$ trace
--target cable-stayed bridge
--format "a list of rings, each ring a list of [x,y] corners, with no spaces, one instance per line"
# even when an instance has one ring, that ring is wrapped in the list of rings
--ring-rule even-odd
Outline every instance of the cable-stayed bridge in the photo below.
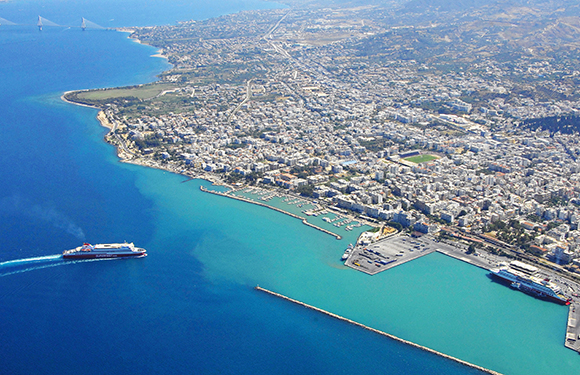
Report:
[[[0,25],[16,25],[16,23],[12,22],[0,17]]]
[[[75,25],[61,25],[39,15],[37,21],[34,25],[37,26],[40,31],[42,31],[43,27],[56,27],[75,28],[79,28],[83,31],[87,29],[107,29],[83,17],[82,16],[79,23]],[[31,24],[19,24],[0,17],[0,26],[33,25]]]

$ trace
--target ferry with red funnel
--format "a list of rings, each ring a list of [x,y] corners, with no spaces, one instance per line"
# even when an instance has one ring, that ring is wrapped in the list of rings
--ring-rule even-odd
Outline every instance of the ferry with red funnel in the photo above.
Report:
[[[133,243],[123,243],[99,244],[93,245],[86,243],[74,249],[63,251],[63,259],[83,259],[106,258],[116,258],[143,257],[147,255],[145,249],[141,248],[135,247]]]

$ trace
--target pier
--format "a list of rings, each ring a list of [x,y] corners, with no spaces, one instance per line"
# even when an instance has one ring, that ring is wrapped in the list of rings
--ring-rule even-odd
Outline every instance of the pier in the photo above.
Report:
[[[406,236],[392,236],[369,244],[357,244],[349,255],[344,264],[349,267],[370,275],[374,275],[431,253],[437,250],[433,244],[428,241],[413,239]]]
[[[488,369],[440,352],[398,337],[388,333],[375,329],[352,320],[305,303],[299,301],[261,287],[256,285],[255,289],[268,294],[285,300],[326,315],[359,327],[399,342],[442,357],[451,360],[460,364],[480,371],[488,374],[501,375],[501,373]]]
[[[249,199],[237,196],[230,194],[207,189],[200,185],[200,190],[204,192],[213,194],[234,199],[268,208],[273,210],[287,215],[300,220],[304,224],[327,234],[334,236],[336,239],[341,240],[342,236],[308,222],[306,218],[300,216],[283,210],[279,208]]]
[[[565,345],[566,347],[579,353],[580,355],[580,303],[574,301],[569,307],[569,312],[567,322],[566,334]]]

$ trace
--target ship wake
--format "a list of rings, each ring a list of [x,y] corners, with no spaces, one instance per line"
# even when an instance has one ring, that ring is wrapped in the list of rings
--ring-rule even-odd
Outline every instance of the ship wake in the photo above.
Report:
[[[21,273],[48,268],[65,265],[75,264],[83,262],[89,262],[107,260],[113,260],[117,258],[101,258],[93,259],[71,260],[64,260],[61,254],[60,254],[46,256],[26,258],[0,262],[0,277],[8,276]]]

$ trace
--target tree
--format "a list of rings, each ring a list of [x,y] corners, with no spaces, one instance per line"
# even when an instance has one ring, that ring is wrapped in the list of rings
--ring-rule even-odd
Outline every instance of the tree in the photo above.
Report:
[[[312,196],[314,189],[314,187],[315,186],[307,184],[309,185],[304,185],[297,188],[296,191],[298,193],[303,196],[309,197],[313,197]]]
[[[401,223],[391,221],[387,223],[387,225],[392,227],[398,230],[398,231],[402,231],[403,229],[403,227]]]

